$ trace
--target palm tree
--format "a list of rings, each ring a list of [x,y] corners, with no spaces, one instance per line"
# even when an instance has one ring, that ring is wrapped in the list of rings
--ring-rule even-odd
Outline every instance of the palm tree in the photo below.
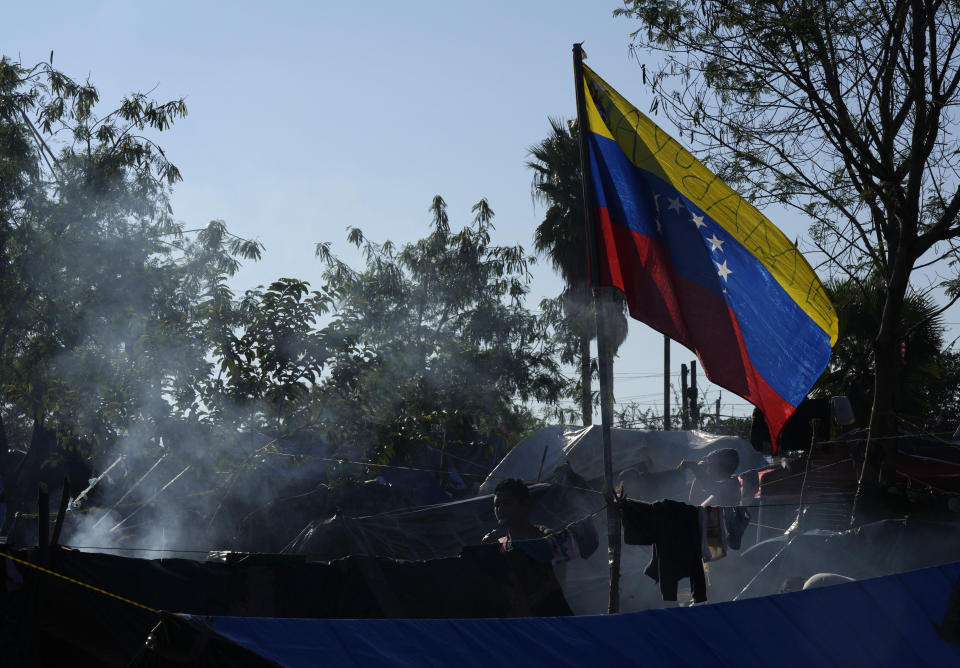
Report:
[[[557,322],[567,343],[568,352],[577,351],[564,361],[572,362],[575,356],[580,370],[579,395],[584,426],[592,423],[592,368],[590,354],[590,342],[596,335],[593,301],[591,295],[586,254],[587,244],[582,191],[578,126],[576,122],[550,118],[551,132],[544,140],[528,148],[529,159],[525,164],[533,171],[532,190],[533,198],[547,206],[544,218],[535,230],[534,245],[537,252],[549,257],[555,270],[559,272],[567,286],[559,298],[564,318]],[[601,294],[606,326],[607,347],[611,360],[626,337],[627,329],[624,297],[618,290],[604,289]],[[608,385],[612,391],[612,376]]]
[[[845,395],[849,397],[858,422],[865,425],[869,420],[874,398],[874,345],[883,310],[884,290],[882,278],[875,273],[862,280],[829,281],[825,286],[837,312],[839,321],[839,338],[833,350],[829,365],[812,391],[821,396]],[[902,358],[892,403],[897,414],[908,427],[916,428],[936,412],[937,395],[942,391],[941,359],[946,352],[942,350],[944,329],[937,306],[927,297],[915,292],[908,292],[904,302],[903,315],[898,331]]]

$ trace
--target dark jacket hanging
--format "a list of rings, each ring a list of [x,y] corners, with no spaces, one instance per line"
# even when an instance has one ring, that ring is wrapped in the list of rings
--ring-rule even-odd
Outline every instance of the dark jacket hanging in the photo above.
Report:
[[[706,584],[701,558],[698,507],[670,500],[664,500],[651,504],[625,498],[621,503],[624,542],[633,545],[654,545],[653,559],[644,573],[659,583],[663,601],[677,601],[677,581],[689,577],[695,602],[706,602]]]

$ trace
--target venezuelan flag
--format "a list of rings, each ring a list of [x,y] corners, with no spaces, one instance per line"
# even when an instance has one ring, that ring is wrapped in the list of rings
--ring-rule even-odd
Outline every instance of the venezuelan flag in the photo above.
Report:
[[[596,219],[600,283],[623,290],[631,315],[695,351],[709,379],[748,400],[763,412],[776,444],[776,435],[826,367],[838,333],[838,318],[819,279],[795,246],[773,224],[584,64],[587,143]]]

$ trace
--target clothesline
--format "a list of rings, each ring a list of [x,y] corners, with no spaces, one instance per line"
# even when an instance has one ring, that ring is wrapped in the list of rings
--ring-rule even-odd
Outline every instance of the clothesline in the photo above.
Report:
[[[382,464],[370,461],[354,460],[338,457],[323,457],[312,455],[297,455],[280,452],[277,456],[302,458],[341,464],[348,464],[383,469],[412,471],[429,473],[446,474],[450,472],[442,469],[392,464]],[[114,510],[124,508],[134,508],[145,504],[145,502],[73,509],[69,513],[87,513],[104,510]],[[563,483],[550,483],[557,486],[603,496],[603,492],[591,488]],[[217,489],[210,489],[172,497],[174,499],[182,499],[216,493]],[[851,457],[837,461],[810,469],[810,473],[853,461]],[[490,478],[496,479],[509,477],[457,471],[461,477]],[[767,488],[785,481],[803,476],[802,472],[780,478],[764,484]],[[908,478],[942,493],[949,494],[957,493],[943,490],[901,472],[897,472]],[[816,445],[851,443],[866,439],[843,439],[817,442]],[[931,433],[926,435],[940,440],[942,444],[960,449],[960,446],[948,442]],[[888,440],[902,437],[897,435],[888,437],[878,437],[873,440]],[[37,513],[21,514],[21,518],[37,518]],[[764,508],[776,505],[797,505],[796,504],[764,504]],[[406,509],[399,509],[400,513]],[[818,502],[812,502],[813,506]]]

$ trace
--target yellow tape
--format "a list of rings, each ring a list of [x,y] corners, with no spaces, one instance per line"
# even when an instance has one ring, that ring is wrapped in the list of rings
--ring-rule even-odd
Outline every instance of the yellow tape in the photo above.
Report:
[[[71,583],[94,591],[101,594],[118,600],[128,604],[148,611],[154,614],[159,615],[161,611],[112,593],[102,589],[72,578],[63,575],[51,570],[21,559],[3,552],[3,556],[19,564],[26,566]]]

